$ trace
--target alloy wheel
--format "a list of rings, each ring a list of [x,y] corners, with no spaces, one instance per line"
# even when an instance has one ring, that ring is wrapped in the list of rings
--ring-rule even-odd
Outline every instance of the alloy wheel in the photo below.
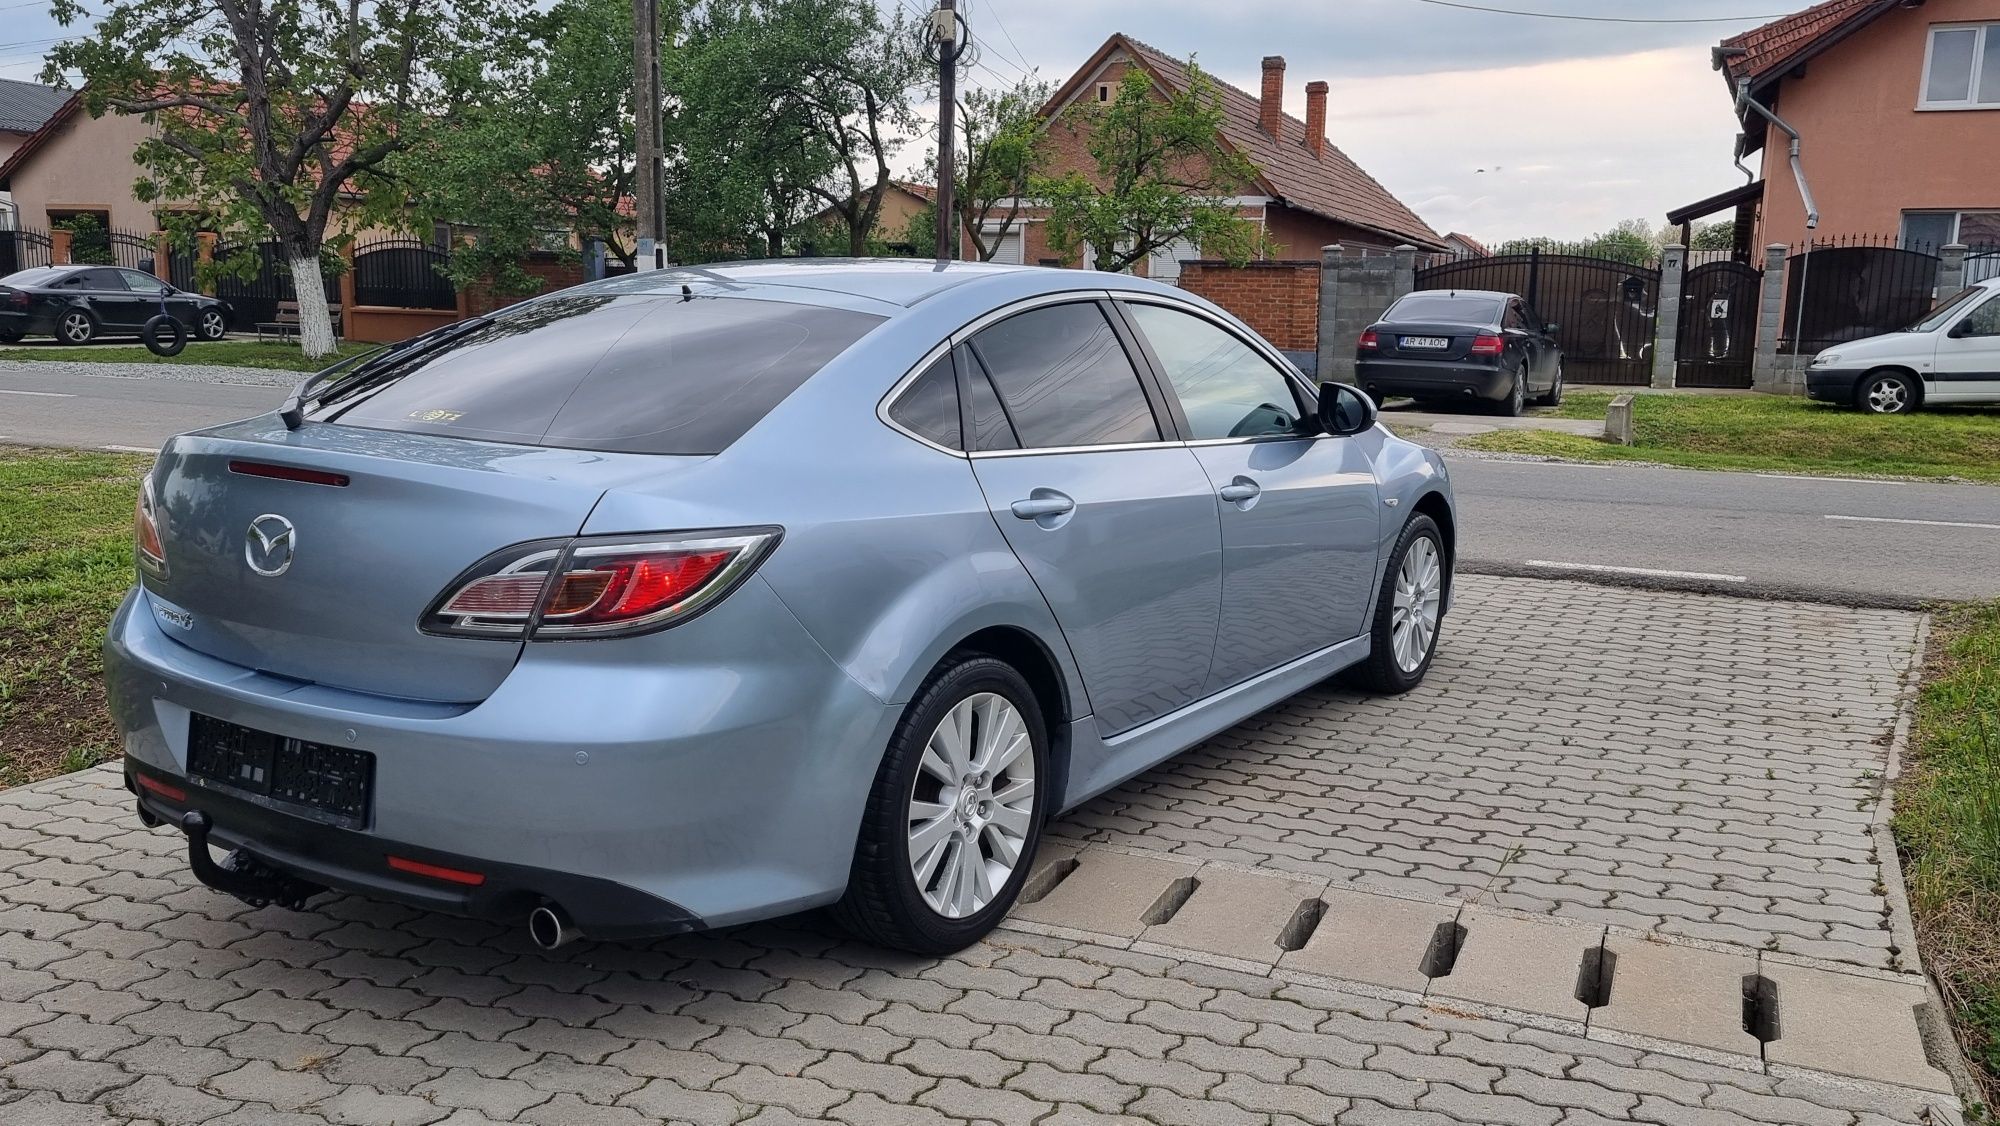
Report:
[[[201,334],[203,338],[211,341],[221,339],[225,332],[225,327],[221,313],[210,311],[203,314],[201,321]]]
[[[1032,737],[1018,709],[1005,697],[991,692],[969,695],[948,712],[926,743],[908,802],[908,853],[912,878],[930,909],[949,919],[965,918],[986,907],[1005,885],[1019,863],[1032,827],[1036,785]]]
[[[88,341],[92,333],[92,326],[88,316],[79,312],[70,312],[62,318],[61,327],[64,338],[73,343],[82,343]]]
[[[1901,380],[1893,379],[1882,379],[1873,384],[1868,390],[1866,397],[1867,408],[1874,413],[1900,413],[1908,409],[1909,401],[1908,390]]]
[[[1391,620],[1391,648],[1398,666],[1404,673],[1413,673],[1423,665],[1437,636],[1441,607],[1443,574],[1438,550],[1434,540],[1420,536],[1410,542],[1396,577]]]

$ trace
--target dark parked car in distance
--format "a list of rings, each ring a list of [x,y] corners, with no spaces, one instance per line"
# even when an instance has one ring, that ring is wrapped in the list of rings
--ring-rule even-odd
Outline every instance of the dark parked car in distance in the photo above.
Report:
[[[1412,292],[1399,299],[1358,339],[1357,382],[1376,401],[1404,395],[1424,402],[1479,402],[1517,416],[1528,402],[1551,406],[1561,403],[1563,388],[1562,354],[1552,335],[1557,326],[1543,322],[1519,295],[1488,291],[1440,290]]]
[[[102,265],[60,265],[23,270],[0,279],[0,342],[13,343],[29,335],[54,336],[60,343],[79,345],[105,335],[139,336],[147,321],[163,312],[177,320],[192,338],[218,341],[227,331],[231,312],[228,304],[212,297],[180,290],[142,271]]]

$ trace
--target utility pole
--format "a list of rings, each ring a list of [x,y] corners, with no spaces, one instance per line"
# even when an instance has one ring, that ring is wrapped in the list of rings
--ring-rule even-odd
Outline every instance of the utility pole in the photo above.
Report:
[[[966,46],[959,41],[959,16],[956,10],[956,0],[939,0],[939,7],[931,16],[931,37],[938,51],[940,91],[938,150],[937,225],[936,229],[937,261],[941,265],[957,258],[958,225],[955,214],[955,133],[956,65]]]
[[[664,240],[664,200],[660,68],[659,0],[633,0],[634,52],[633,104],[635,135],[636,268],[641,271],[663,268],[667,263]]]

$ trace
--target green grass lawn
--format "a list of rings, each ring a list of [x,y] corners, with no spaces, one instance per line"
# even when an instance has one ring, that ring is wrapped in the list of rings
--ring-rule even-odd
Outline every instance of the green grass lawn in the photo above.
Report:
[[[1982,1069],[1989,1096],[2000,1092],[2000,602],[1955,607],[1936,615],[1906,772],[1899,782],[1894,830],[1903,859],[1924,962],[1946,995],[1968,1055]]]
[[[1834,475],[1884,475],[2000,481],[2000,408],[1946,408],[1899,416],[1873,416],[1789,396],[1638,395],[1635,401],[1635,445],[1624,448],[1587,437],[1538,431],[1503,431],[1472,436],[1456,443],[1462,448],[1546,455],[1578,460],[1658,462],[1688,467]],[[1572,394],[1555,413],[1562,417],[1603,418],[1610,394]]]
[[[306,358],[297,344],[292,342],[223,340],[215,342],[190,342],[179,355],[172,357],[155,356],[142,345],[111,345],[76,347],[0,347],[0,360],[175,364],[189,364],[261,368],[307,372],[315,372],[343,358],[380,347],[374,344],[342,343],[334,356],[316,360]]]
[[[132,517],[138,481],[151,459],[142,456],[0,447],[0,788],[84,768],[117,753],[117,737],[105,711],[99,649],[110,615],[133,578]]]

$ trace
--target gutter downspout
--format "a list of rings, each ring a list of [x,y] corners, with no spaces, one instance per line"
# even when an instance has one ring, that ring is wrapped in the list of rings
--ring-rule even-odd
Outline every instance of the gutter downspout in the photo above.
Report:
[[[1750,80],[1746,77],[1738,80],[1736,102],[1739,116],[1744,109],[1753,110],[1787,135],[1790,139],[1789,160],[1805,209],[1807,230],[1814,230],[1818,227],[1819,213],[1809,187],[1801,161],[1801,134],[1772,111],[1752,97]],[[1739,147],[1738,167],[1741,168]]]

